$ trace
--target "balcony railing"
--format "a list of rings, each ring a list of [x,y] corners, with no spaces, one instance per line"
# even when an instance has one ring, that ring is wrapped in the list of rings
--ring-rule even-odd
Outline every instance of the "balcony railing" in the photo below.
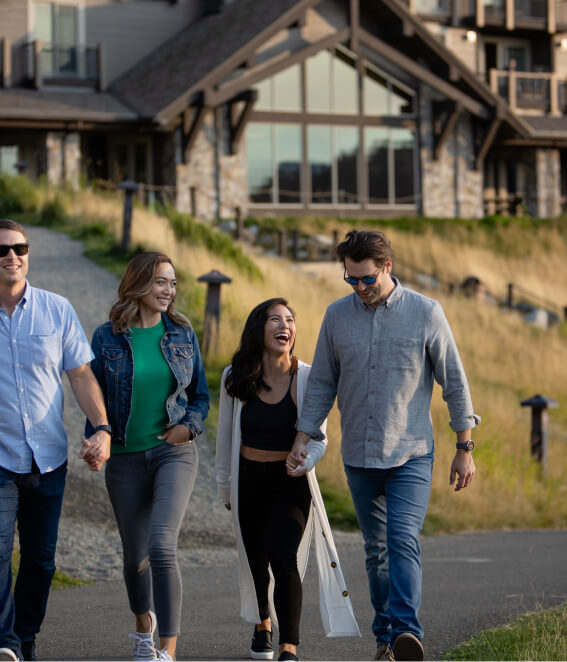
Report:
[[[519,114],[540,115],[559,115],[567,113],[567,79],[555,73],[537,73],[490,69],[490,84],[492,91],[506,100],[511,109]]]
[[[19,48],[15,54],[18,61],[14,63],[16,69],[22,74],[22,78],[30,84],[38,89],[44,86],[62,85],[67,86],[95,87],[99,89],[104,89],[104,75],[101,46],[94,47],[73,45],[72,46],[44,43],[37,40]]]

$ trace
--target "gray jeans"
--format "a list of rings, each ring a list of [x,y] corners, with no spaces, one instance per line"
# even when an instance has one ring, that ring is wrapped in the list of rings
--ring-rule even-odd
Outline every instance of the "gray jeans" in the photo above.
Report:
[[[154,602],[160,637],[178,636],[180,631],[182,592],[182,581],[177,555],[177,545],[180,528],[194,486],[198,464],[198,451],[194,441],[187,444],[173,446],[167,442],[146,451],[112,455],[106,465],[105,478],[107,488],[116,518],[123,546],[124,566],[124,577],[131,609],[134,614],[145,613],[150,607],[150,566],[151,570]]]

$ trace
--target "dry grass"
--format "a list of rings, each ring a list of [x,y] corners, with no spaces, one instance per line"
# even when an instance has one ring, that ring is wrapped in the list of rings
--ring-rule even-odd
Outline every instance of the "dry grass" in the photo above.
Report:
[[[449,428],[447,409],[436,389],[431,409],[436,433],[436,460],[428,521],[432,529],[450,531],[510,527],[558,527],[567,525],[567,489],[563,481],[567,470],[567,417],[564,412],[567,395],[564,367],[567,363],[567,342],[558,328],[542,332],[527,325],[514,314],[505,314],[490,305],[433,291],[424,293],[441,300],[452,327],[467,371],[476,411],[484,420],[475,434],[477,474],[473,487],[457,494],[448,485],[449,466],[454,453],[454,435]],[[227,362],[238,344],[244,318],[256,303],[274,296],[286,296],[297,313],[298,332],[297,355],[309,362],[312,358],[318,331],[327,304],[350,291],[341,280],[340,265],[333,264],[318,268],[319,276],[307,275],[300,267],[281,259],[253,255],[265,277],[263,282],[249,280],[232,265],[198,247],[177,242],[166,219],[145,210],[135,208],[132,241],[169,253],[177,267],[196,277],[214,268],[232,277],[233,283],[223,287],[219,353]],[[387,229],[397,255],[404,261],[434,271],[446,281],[458,281],[470,274],[477,275],[494,293],[505,292],[506,284],[513,280],[560,306],[567,305],[567,251],[564,237],[551,228],[534,235],[512,227],[498,230],[499,253],[492,252],[486,238],[473,244],[469,235],[460,236],[458,231],[445,238],[431,232],[419,235]],[[564,409],[550,410],[548,475],[542,480],[529,455],[530,411],[520,407],[520,400],[539,392],[559,401]],[[102,218],[120,235],[122,207],[120,201],[84,193],[73,200],[73,214],[80,218]],[[339,450],[340,429],[336,410],[332,412],[329,423],[329,449],[317,472],[329,484],[342,488],[346,487]]]

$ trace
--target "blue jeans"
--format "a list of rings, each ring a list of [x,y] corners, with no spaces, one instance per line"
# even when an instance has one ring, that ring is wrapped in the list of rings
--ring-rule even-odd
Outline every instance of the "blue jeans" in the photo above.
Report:
[[[145,451],[129,453],[113,454],[106,464],[105,480],[110,499],[115,513],[123,548],[124,564],[124,577],[131,610],[136,615],[144,613],[150,608],[150,597],[152,588],[160,638],[178,636],[180,631],[182,594],[182,580],[177,554],[178,538],[181,526],[195,482],[198,465],[198,450],[195,442],[179,445],[172,445],[165,441],[159,445]]]
[[[67,470],[67,462],[55,470],[44,474],[36,473],[18,474],[0,467],[0,647],[6,647],[20,653],[20,641],[33,639],[40,629],[45,614],[50,587],[55,570],[55,554],[59,523]],[[16,519],[18,527],[20,547],[20,564],[13,596],[11,558],[13,548]]]
[[[359,468],[345,465],[345,470],[355,509],[364,541],[371,602],[375,612],[372,628],[378,644],[392,644],[401,632],[409,632],[423,640],[423,629],[418,618],[422,589],[422,575],[419,536],[427,510],[431,485],[433,462],[433,452],[424,456],[411,459],[401,466],[387,469]]]

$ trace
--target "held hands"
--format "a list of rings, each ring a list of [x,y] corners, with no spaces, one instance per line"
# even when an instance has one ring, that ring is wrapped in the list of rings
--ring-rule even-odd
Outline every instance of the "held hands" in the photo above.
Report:
[[[170,428],[163,434],[156,437],[161,440],[165,440],[172,445],[181,445],[189,443],[193,440],[193,433],[186,425],[179,424]]]
[[[472,453],[462,450],[457,450],[456,454],[452,462],[450,472],[450,485],[453,485],[458,475],[458,479],[455,485],[455,491],[460,491],[462,488],[469,487],[476,472],[476,469]]]
[[[301,431],[298,431],[292,448],[286,460],[286,466],[288,475],[295,477],[298,477],[303,475],[313,467],[314,463],[306,448],[307,441],[309,440],[309,436]]]
[[[84,460],[92,471],[100,471],[110,456],[110,449],[111,437],[106,431],[98,431],[88,439],[83,440],[79,457]]]

